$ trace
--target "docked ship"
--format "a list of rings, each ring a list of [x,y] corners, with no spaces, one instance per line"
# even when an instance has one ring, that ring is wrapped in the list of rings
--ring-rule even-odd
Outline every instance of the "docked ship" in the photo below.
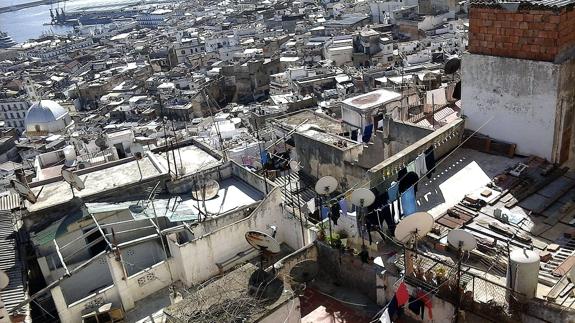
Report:
[[[16,43],[9,35],[5,33],[0,31],[0,49],[5,48],[9,48],[15,45],[16,45]]]

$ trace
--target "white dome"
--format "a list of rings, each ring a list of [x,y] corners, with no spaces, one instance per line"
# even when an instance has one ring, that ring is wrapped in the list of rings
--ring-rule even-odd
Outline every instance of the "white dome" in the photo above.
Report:
[[[28,110],[24,121],[27,133],[40,135],[50,133],[56,133],[68,127],[72,122],[70,117],[68,111],[59,104],[51,100],[41,100],[41,101],[34,103]]]

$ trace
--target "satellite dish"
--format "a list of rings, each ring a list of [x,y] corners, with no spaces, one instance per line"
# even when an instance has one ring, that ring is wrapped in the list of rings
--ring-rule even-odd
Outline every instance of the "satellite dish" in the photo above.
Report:
[[[256,249],[260,250],[260,251],[269,253],[276,254],[280,252],[280,244],[274,238],[267,234],[263,232],[259,231],[248,231],[245,235],[246,240],[250,245]]]
[[[289,166],[292,171],[294,172],[298,172],[300,168],[300,166],[298,162],[294,160],[293,160],[289,162]]]
[[[143,212],[145,208],[142,206],[137,204],[133,204],[128,207],[130,212],[134,214],[139,214]]]
[[[449,232],[447,239],[450,245],[463,251],[471,251],[477,247],[477,242],[474,236],[470,233],[464,230],[460,229],[454,229]]]
[[[319,271],[319,267],[317,262],[312,260],[304,260],[294,265],[294,266],[290,271],[290,276],[293,281],[300,283],[306,283],[311,281],[318,275]]]
[[[0,270],[0,290],[1,290],[7,287],[9,283],[9,278],[7,274],[4,271]]]
[[[461,66],[461,60],[459,57],[455,56],[448,59],[444,66],[444,72],[447,74],[453,74],[459,70]]]
[[[371,190],[364,188],[360,188],[353,191],[351,197],[352,203],[357,206],[364,207],[370,206],[375,200],[375,196]]]
[[[395,230],[395,235],[396,239],[403,243],[408,243],[411,239],[424,236],[433,229],[434,219],[429,213],[425,212],[418,212],[404,218],[404,219],[400,221]]]
[[[337,181],[334,177],[330,176],[324,176],[318,180],[315,186],[315,190],[318,194],[322,195],[326,195],[330,194],[336,190],[338,185]]]
[[[78,175],[67,169],[62,169],[61,174],[64,180],[71,185],[71,186],[79,191],[83,190],[85,187],[84,182],[80,179]]]
[[[28,186],[17,180],[13,179],[10,181],[11,185],[21,198],[22,198],[28,201],[33,204],[37,202],[37,197]]]
[[[137,160],[141,160],[142,159],[144,155],[144,151],[143,146],[139,143],[132,143],[130,150],[133,155]]]
[[[202,181],[198,183],[196,189],[192,191],[192,197],[196,200],[209,200],[217,196],[219,191],[220,187],[217,181],[211,179],[206,181]]]

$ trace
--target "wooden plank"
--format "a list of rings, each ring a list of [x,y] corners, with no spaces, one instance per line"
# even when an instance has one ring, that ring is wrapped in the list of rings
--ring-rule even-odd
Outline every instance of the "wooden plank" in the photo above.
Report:
[[[568,273],[571,268],[575,265],[575,256],[570,256],[562,262],[554,271],[553,269],[553,275],[559,276],[563,276]]]
[[[443,217],[439,219],[436,222],[452,229],[454,229],[459,227],[461,226],[457,223],[449,220],[448,218]]]
[[[569,283],[569,282],[566,276],[563,276],[548,293],[545,297],[550,301],[555,301],[559,295],[563,290]]]

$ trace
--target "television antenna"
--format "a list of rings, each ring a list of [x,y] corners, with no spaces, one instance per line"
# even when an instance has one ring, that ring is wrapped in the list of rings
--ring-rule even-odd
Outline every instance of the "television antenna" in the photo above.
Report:
[[[331,176],[324,176],[317,181],[315,185],[315,190],[317,194],[327,197],[337,189],[338,183],[337,179]],[[329,240],[331,244],[332,233],[331,215],[328,211],[328,221],[330,238]],[[322,211],[323,207],[323,199],[320,199],[320,208],[319,213],[321,218]]]
[[[296,197],[297,201],[296,201],[299,214],[299,217],[302,237],[302,241],[303,245],[301,246],[306,246],[305,238],[305,234],[303,220],[303,214],[301,210],[300,190],[299,181],[299,177],[298,175],[298,179],[295,184]],[[288,162],[291,172],[298,174],[299,171],[301,167],[299,162],[294,160],[292,160]],[[291,181],[291,176],[289,176],[290,193],[293,193]],[[290,175],[292,174],[287,174]],[[292,202],[293,204],[293,199]]]
[[[474,250],[477,246],[477,241],[475,237],[470,233],[462,229],[455,229],[450,231],[447,237],[448,243],[459,250],[457,254],[458,258],[457,283],[457,293],[458,293],[455,311],[455,322],[458,322],[459,316],[459,312],[461,300],[461,289],[460,285],[461,281],[461,275],[462,257],[464,251],[469,251]]]
[[[371,190],[364,188],[358,188],[352,192],[351,196],[352,204],[358,207],[360,211],[356,219],[357,226],[359,234],[362,238],[362,246],[365,246],[365,238],[362,230],[364,226],[365,220],[365,208],[373,204],[375,200],[375,196]]]
[[[62,169],[61,174],[65,182],[66,181],[70,186],[70,188],[72,192],[73,197],[75,197],[74,189],[78,190],[79,191],[83,190],[85,187],[84,181],[81,180],[79,176],[70,170],[68,169]]]

